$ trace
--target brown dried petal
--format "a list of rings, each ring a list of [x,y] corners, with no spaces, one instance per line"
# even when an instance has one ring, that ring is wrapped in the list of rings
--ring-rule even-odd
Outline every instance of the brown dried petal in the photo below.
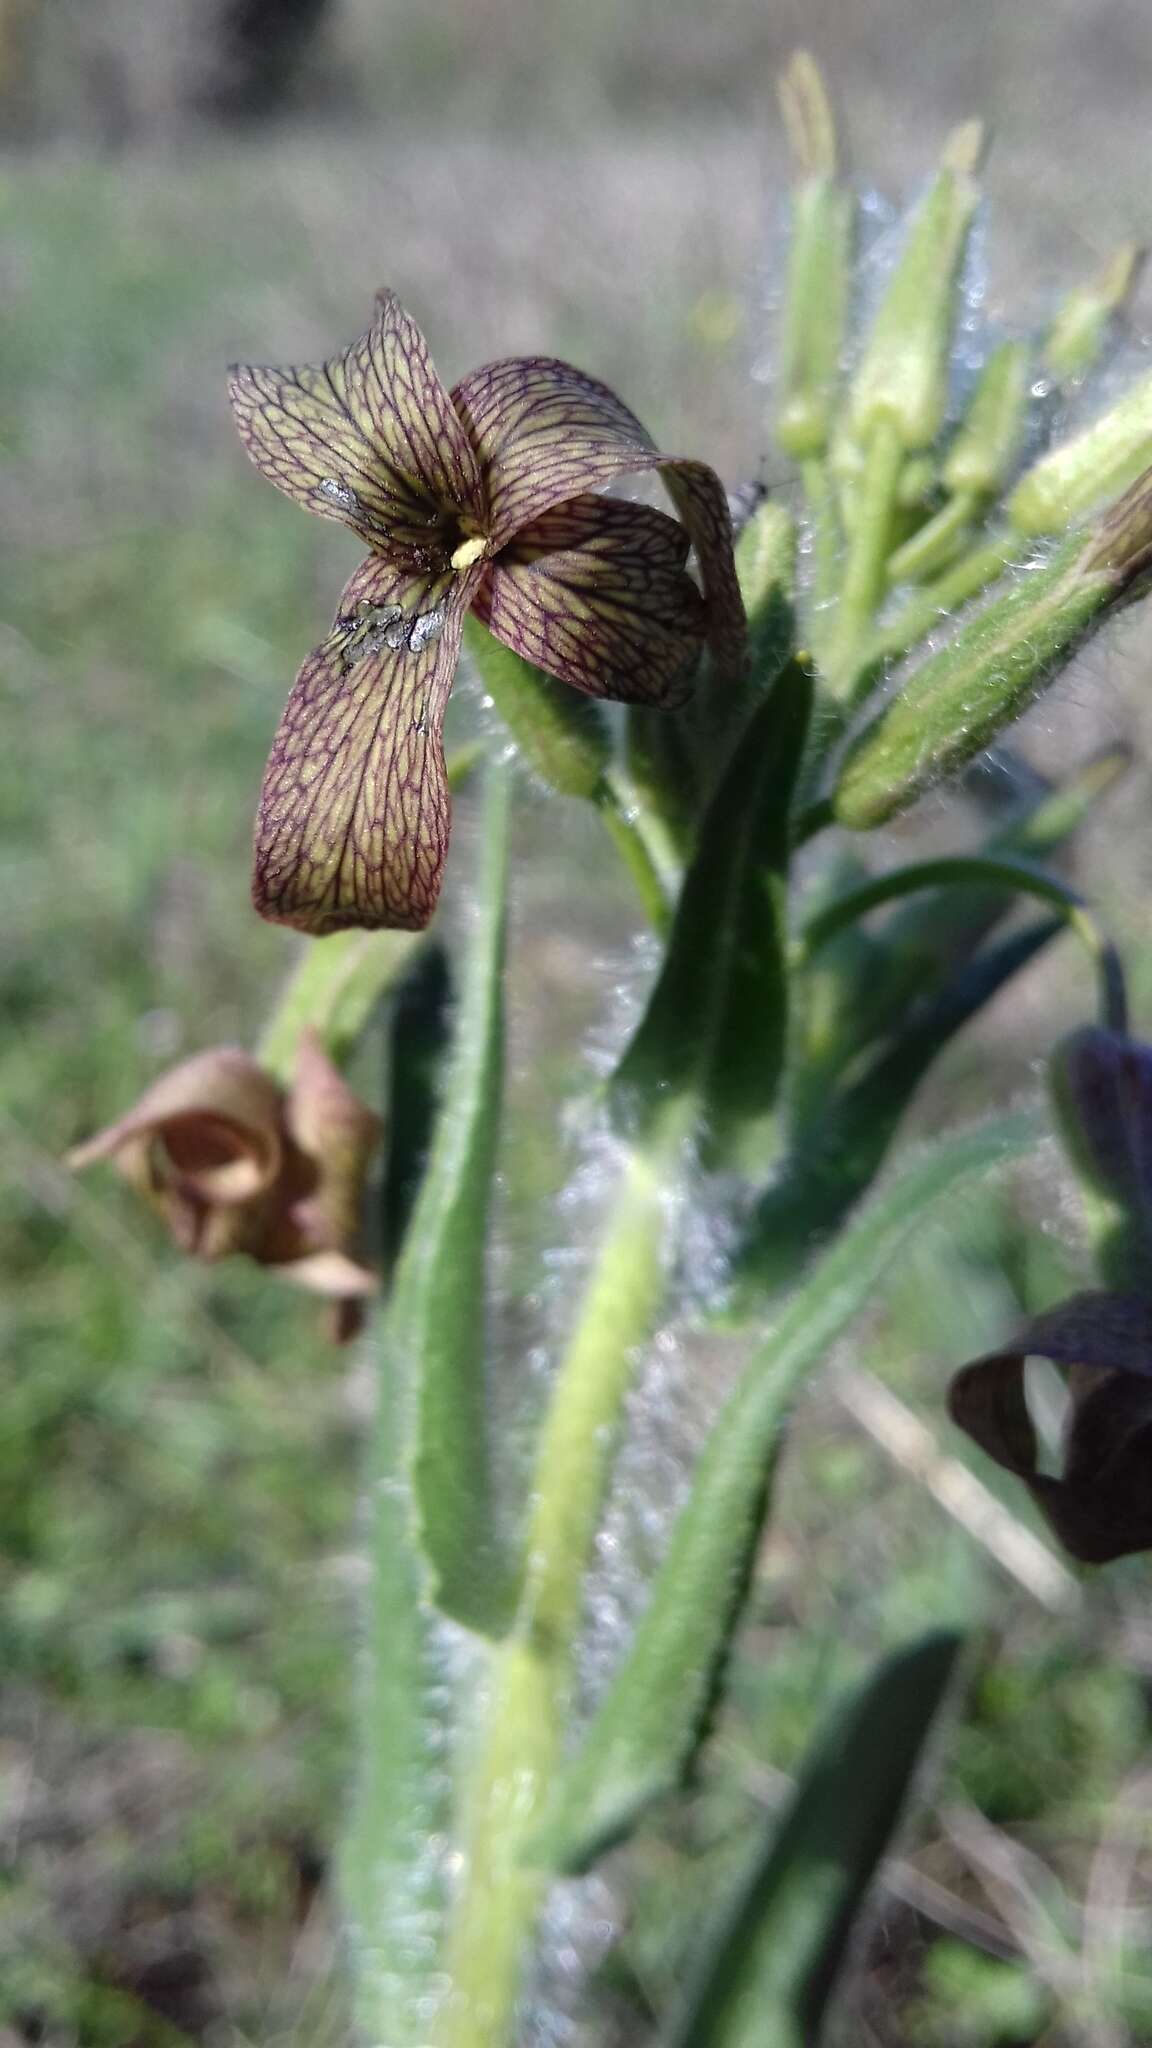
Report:
[[[316,1033],[308,1030],[300,1040],[294,1084],[287,1104],[287,1121],[292,1140],[313,1167],[315,1178],[307,1195],[293,1204],[286,1218],[299,1243],[285,1275],[300,1284],[330,1296],[364,1296],[378,1291],[378,1277],[353,1259],[360,1234],[363,1193],[369,1165],[381,1138],[381,1120],[352,1092],[324,1050]]]
[[[142,1161],[154,1160],[164,1179],[213,1204],[243,1204],[270,1188],[281,1164],[280,1089],[258,1064],[240,1049],[224,1047],[198,1054],[160,1077],[128,1114],[68,1155],[68,1164],[76,1170],[98,1160],[113,1159],[133,1182],[150,1181],[153,1173],[143,1170]]]
[[[1065,1547],[1081,1562],[1097,1564],[1152,1547],[1152,1302],[1141,1296],[1100,1291],[1083,1293],[1025,1324],[1003,1349],[972,1362],[954,1377],[948,1402],[953,1419],[997,1463],[1023,1480]],[[1070,1407],[1062,1475],[1055,1477],[1039,1472],[1037,1440],[1025,1399],[1025,1367],[1028,1357],[1042,1357],[1069,1370]]]

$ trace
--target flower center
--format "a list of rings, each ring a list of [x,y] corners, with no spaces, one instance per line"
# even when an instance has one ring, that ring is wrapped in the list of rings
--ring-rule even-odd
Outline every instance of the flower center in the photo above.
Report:
[[[487,543],[483,535],[475,535],[463,539],[450,555],[450,565],[453,570],[459,572],[469,568],[481,558],[486,550]]]

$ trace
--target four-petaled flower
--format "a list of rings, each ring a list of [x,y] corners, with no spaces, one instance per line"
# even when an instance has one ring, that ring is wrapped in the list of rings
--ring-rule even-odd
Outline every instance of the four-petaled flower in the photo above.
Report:
[[[240,1252],[334,1304],[334,1335],[347,1338],[359,1325],[361,1303],[379,1290],[378,1275],[359,1261],[360,1211],[366,1175],[381,1134],[380,1120],[347,1086],[314,1032],[305,1032],[298,1044],[294,1082],[288,1091],[240,1048],[219,1047],[197,1054],[158,1078],[131,1111],[68,1156],[73,1169],[107,1158],[159,1214],[179,1249],[208,1261]]]
[[[450,826],[441,729],[468,608],[518,655],[594,696],[648,704],[667,704],[705,637],[725,670],[740,671],[745,630],[724,491],[706,465],[662,457],[633,413],[605,386],[556,359],[502,360],[476,370],[448,393],[436,375],[423,337],[391,292],[383,292],[370,330],[346,353],[314,369],[234,368],[231,401],[246,449],[259,471],[306,508],[349,525],[372,550],[342,593],[333,631],[305,661],[291,694],[266,769],[256,833],[253,897],[260,914],[319,936],[349,926],[424,927],[439,893]],[[594,493],[624,473],[659,470],[680,517]],[[684,567],[694,547],[703,594]]]

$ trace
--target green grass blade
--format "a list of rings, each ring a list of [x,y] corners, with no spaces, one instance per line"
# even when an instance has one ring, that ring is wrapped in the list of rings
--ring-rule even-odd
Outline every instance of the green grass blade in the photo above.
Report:
[[[508,776],[500,769],[489,773],[477,894],[480,913],[465,972],[442,1103],[427,1169],[401,1251],[385,1341],[410,1359],[416,1376],[414,1486],[418,1528],[431,1575],[433,1598],[444,1613],[484,1633],[499,1633],[508,1619],[511,1588],[496,1529],[484,1411],[484,1308],[489,1208],[501,1113],[503,1056],[503,984],[508,815]]]
[[[786,1027],[785,894],[790,841],[790,801],[811,708],[811,680],[798,664],[788,665],[741,734],[704,817],[697,851],[685,877],[664,962],[643,1018],[612,1079],[611,1098],[617,1124],[632,1136],[648,1138],[674,1102],[693,1102],[710,1163],[738,1164],[773,1109],[784,1053]]]
[[[705,1730],[755,1551],[782,1428],[797,1392],[870,1297],[882,1272],[934,1204],[963,1184],[1022,1153],[1037,1141],[1041,1126],[1034,1115],[1019,1115],[939,1141],[857,1220],[789,1299],[773,1333],[757,1351],[714,1426],[628,1656],[559,1788],[537,1847],[539,1853],[564,1869],[584,1869],[602,1849],[626,1833],[646,1804],[678,1784]]]
[[[678,2020],[664,2038],[670,2048],[816,2048],[843,1957],[874,1875],[897,1826],[915,1770],[956,1666],[963,1636],[939,1630],[889,1656],[868,1678],[811,1751],[782,1823],[746,1872]]]

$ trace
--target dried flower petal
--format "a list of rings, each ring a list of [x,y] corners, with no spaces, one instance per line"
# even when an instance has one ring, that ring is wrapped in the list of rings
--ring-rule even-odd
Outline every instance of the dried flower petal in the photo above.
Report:
[[[688,535],[673,519],[648,507],[585,495],[568,501],[523,529],[501,555],[477,595],[472,608],[494,634],[524,659],[591,695],[626,702],[665,704],[676,694],[676,684],[703,643],[705,620],[702,599],[683,567],[688,551]]]
[[[338,1336],[349,1337],[357,1326],[356,1305],[378,1290],[378,1276],[356,1259],[364,1183],[382,1129],[378,1118],[351,1093],[313,1032],[305,1032],[300,1041],[295,1082],[289,1095],[246,1052],[225,1046],[200,1054],[160,1078],[127,1115],[68,1156],[73,1169],[108,1158],[160,1215],[179,1249],[207,1261],[242,1252],[297,1284],[341,1304]]]
[[[1023,1480],[1066,1549],[1081,1562],[1097,1564],[1152,1547],[1152,1302],[1141,1296],[1100,1291],[1081,1293],[1024,1325],[1004,1348],[966,1365],[952,1381],[949,1403],[953,1419],[997,1463]],[[1037,1439],[1025,1398],[1025,1363],[1037,1356],[1069,1369],[1070,1411],[1066,1430],[1063,1472],[1057,1477],[1040,1472]]]
[[[441,741],[444,710],[457,663],[463,617],[482,570],[422,580],[372,556],[357,570],[344,590],[332,632],[304,663],[289,697],[266,769],[257,824],[253,897],[261,915],[319,936],[350,926],[420,929],[429,921],[438,897],[449,832],[449,796]]]

